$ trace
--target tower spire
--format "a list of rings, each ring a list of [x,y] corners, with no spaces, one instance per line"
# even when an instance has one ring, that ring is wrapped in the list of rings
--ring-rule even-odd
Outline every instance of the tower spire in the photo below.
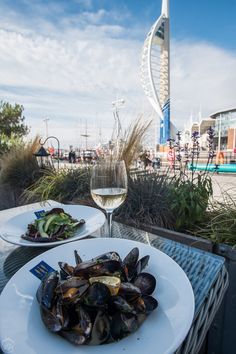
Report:
[[[169,0],[162,0],[162,10],[161,14],[165,16],[167,18],[169,18]]]

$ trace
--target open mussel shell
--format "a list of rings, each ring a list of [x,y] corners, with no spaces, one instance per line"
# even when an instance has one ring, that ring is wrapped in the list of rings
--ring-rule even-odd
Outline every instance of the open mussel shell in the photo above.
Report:
[[[122,271],[121,264],[119,261],[115,260],[111,260],[107,259],[109,260],[99,260],[84,262],[77,265],[74,270],[74,276],[78,276],[86,278],[105,275],[113,275],[118,274]]]
[[[136,270],[136,277],[139,273],[143,272],[142,271],[148,264],[150,257],[151,256],[147,255],[139,259],[138,263],[137,261]]]
[[[154,276],[152,274],[143,272],[144,273],[140,273],[133,282],[133,285],[139,288],[142,294],[144,295],[148,295],[152,294],[156,286],[156,280]]]
[[[138,260],[139,256],[139,249],[136,247],[132,249],[127,255],[124,259],[123,261],[123,265],[129,267],[135,266]]]
[[[117,341],[136,331],[139,325],[138,320],[136,315],[128,313],[117,313],[112,317],[111,324],[110,333],[113,340]]]
[[[156,299],[149,295],[143,295],[142,298],[144,302],[145,306],[145,310],[146,314],[149,314],[158,307],[158,301]]]
[[[139,255],[139,249],[136,247],[130,251],[124,259],[122,263],[124,276],[126,279],[126,280],[130,281],[136,273],[136,266],[138,261]]]
[[[98,311],[97,315],[94,322],[92,330],[91,337],[89,344],[92,345],[99,345],[106,342],[109,339],[110,335],[110,322],[109,318],[106,313],[102,311]]]
[[[78,277],[69,277],[65,280],[60,281],[56,289],[57,292],[61,291],[63,292],[69,289],[70,288],[79,288],[87,284],[89,284],[88,280]]]
[[[55,271],[53,272],[47,273],[42,280],[36,294],[36,297],[39,303],[44,305],[46,308],[50,309],[53,305],[55,297],[55,290],[57,286],[59,279],[58,273],[59,272]]]
[[[150,256],[148,255],[147,255],[138,260],[138,261],[134,267],[124,267],[123,270],[124,279],[129,280],[127,281],[133,282],[133,281],[143,270],[148,264]]]
[[[118,312],[129,313],[136,313],[136,312],[133,306],[129,303],[123,297],[119,296],[112,296],[110,299],[109,304],[109,308],[110,314],[113,314],[118,311]]]
[[[143,314],[147,315],[149,314],[158,307],[158,303],[156,299],[149,295],[142,295],[142,296],[138,298],[132,303],[134,310],[135,313],[138,314]]]
[[[68,276],[72,276],[74,272],[74,267],[67,264],[68,263],[62,262],[58,262],[58,264],[60,268],[60,275],[62,280],[65,280]]]
[[[77,304],[75,308],[74,306],[73,313],[73,322],[71,321],[70,320],[68,328],[61,330],[59,334],[75,345],[79,345],[84,344],[88,341],[91,334],[92,328],[92,322],[88,312],[85,310],[83,306]]]
[[[119,295],[126,299],[128,301],[132,301],[141,296],[141,291],[138,287],[131,283],[127,282],[122,282],[124,283],[121,283],[118,294]]]
[[[76,313],[78,320],[77,327],[80,328],[81,333],[87,337],[89,337],[91,333],[92,329],[92,324],[91,319],[88,312],[85,310],[83,306],[79,305],[77,305],[76,308]]]
[[[62,301],[67,302],[74,302],[74,303],[80,300],[80,299],[84,294],[87,290],[89,286],[89,281],[78,277],[68,277],[66,280],[59,282],[55,291],[61,297]]]
[[[46,327],[52,332],[58,332],[64,328],[66,328],[69,322],[69,317],[65,307],[63,307],[61,303],[58,300],[51,309],[49,309],[42,304],[41,303],[40,309],[41,317]]]
[[[107,252],[92,259],[92,261],[103,260],[112,260],[119,261],[121,264],[122,262],[120,255],[117,252],[113,251],[111,252]]]
[[[76,250],[74,250],[75,261],[76,265],[77,265],[81,263],[82,263],[82,259],[81,258]]]
[[[59,332],[60,335],[66,339],[71,343],[78,346],[86,343],[86,342],[88,338],[80,332],[80,325],[78,325],[68,330],[63,330]]]
[[[93,283],[88,289],[87,292],[84,296],[83,298],[83,302],[88,306],[99,307],[106,307],[111,296],[110,290],[109,289],[105,284],[96,282],[97,283]]]

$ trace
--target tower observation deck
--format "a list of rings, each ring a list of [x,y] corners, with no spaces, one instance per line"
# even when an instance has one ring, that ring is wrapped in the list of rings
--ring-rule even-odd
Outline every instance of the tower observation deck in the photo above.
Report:
[[[169,0],[162,0],[162,10],[160,16],[151,28],[145,40],[142,53],[141,64],[141,81],[146,95],[160,119],[160,144],[165,144],[170,137],[170,83],[169,74],[170,70],[169,35]]]

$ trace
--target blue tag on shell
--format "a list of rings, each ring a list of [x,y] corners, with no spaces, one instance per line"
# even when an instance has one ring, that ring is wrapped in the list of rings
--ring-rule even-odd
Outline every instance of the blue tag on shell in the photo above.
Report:
[[[41,261],[41,262],[31,269],[30,268],[30,272],[34,275],[39,279],[42,280],[43,278],[47,273],[55,271],[55,269],[54,269],[45,262],[43,261]]]
[[[37,219],[38,219],[42,218],[45,214],[45,210],[42,210],[34,212],[35,215]]]

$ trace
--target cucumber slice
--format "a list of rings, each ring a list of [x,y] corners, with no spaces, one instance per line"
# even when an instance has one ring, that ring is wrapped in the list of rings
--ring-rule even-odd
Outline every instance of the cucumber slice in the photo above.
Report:
[[[47,220],[44,227],[44,231],[47,232],[49,227],[49,226],[54,219],[58,217],[58,215],[57,214],[54,214],[50,215],[50,216]]]
[[[44,231],[43,227],[45,223],[45,220],[41,219],[40,221],[39,219],[38,226],[38,230],[42,238],[43,237],[47,237],[48,239],[49,235]]]

